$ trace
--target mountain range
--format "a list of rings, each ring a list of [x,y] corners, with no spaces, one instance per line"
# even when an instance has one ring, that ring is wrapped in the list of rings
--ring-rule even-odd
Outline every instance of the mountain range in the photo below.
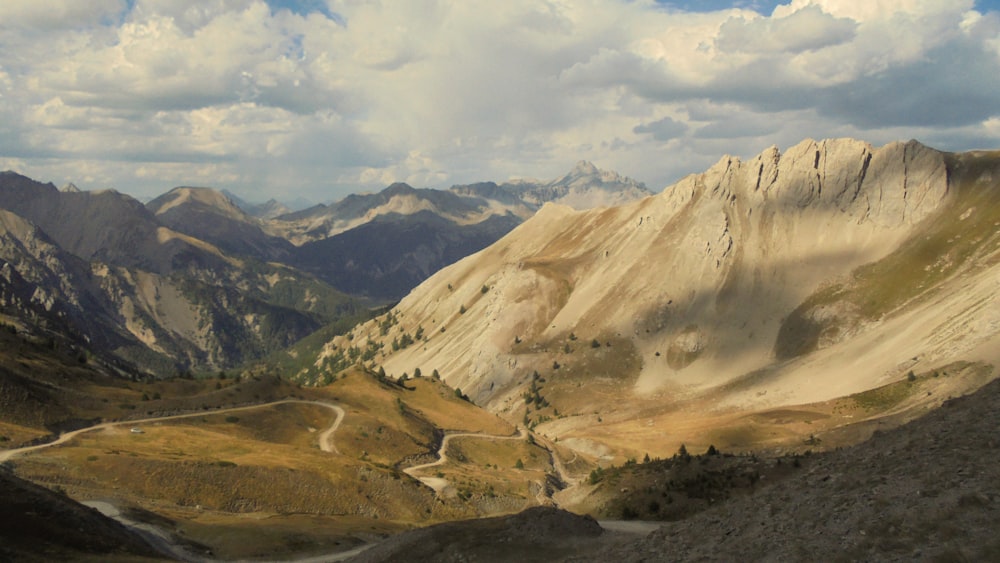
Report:
[[[491,244],[531,214],[531,206],[500,189],[498,201],[483,195],[460,195],[457,191],[419,190],[395,183],[376,195],[351,196],[333,206],[267,218],[285,209],[276,202],[247,212],[226,194],[210,188],[177,187],[145,204],[113,190],[86,192],[71,185],[61,190],[9,171],[0,174],[0,208],[3,212],[4,312],[26,327],[36,325],[75,345],[91,349],[100,357],[134,374],[166,374],[187,370],[219,370],[260,359],[340,319],[364,314],[369,307],[396,300],[443,266]],[[597,200],[634,197],[647,193],[642,185],[583,163],[561,180],[539,184],[554,198],[571,197]],[[315,232],[315,224],[346,224],[345,228]],[[517,193],[530,193],[530,184],[523,184]]]

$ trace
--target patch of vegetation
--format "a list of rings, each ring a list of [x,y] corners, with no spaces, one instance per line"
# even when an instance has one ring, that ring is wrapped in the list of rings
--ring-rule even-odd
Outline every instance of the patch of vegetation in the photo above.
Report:
[[[912,380],[909,376],[904,380],[895,382],[873,389],[849,396],[859,407],[869,411],[881,412],[890,409],[912,395],[917,391],[915,374],[911,370]]]
[[[652,520],[680,520],[706,509],[712,505],[732,497],[751,493],[765,475],[768,483],[774,482],[798,470],[802,465],[802,457],[797,455],[765,460],[753,455],[735,455],[721,452],[712,445],[704,454],[692,455],[683,444],[676,454],[669,459],[649,459],[648,454],[640,464],[632,458],[620,466],[597,467],[590,473],[587,482],[609,496],[600,511],[601,517]]]

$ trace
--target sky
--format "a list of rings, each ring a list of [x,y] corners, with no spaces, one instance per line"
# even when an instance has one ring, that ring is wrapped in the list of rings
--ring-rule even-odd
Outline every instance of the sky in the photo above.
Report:
[[[249,201],[305,199],[327,203],[353,192],[374,192],[396,181],[436,188],[475,181],[560,177],[581,159],[634,178],[656,191],[729,155],[752,157],[774,144],[783,150],[807,138],[855,137],[877,145],[914,138],[945,151],[1000,147],[1000,3],[969,0],[659,0],[3,0],[0,4],[0,170],[11,169],[39,180],[152,197],[181,184],[229,189]]]

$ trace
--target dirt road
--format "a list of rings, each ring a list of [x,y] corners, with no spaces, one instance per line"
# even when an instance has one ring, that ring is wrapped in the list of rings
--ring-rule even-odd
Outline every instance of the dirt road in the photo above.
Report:
[[[404,469],[403,472],[412,477],[419,480],[426,485],[434,490],[437,494],[441,494],[450,484],[446,479],[435,477],[421,477],[416,474],[418,471],[441,465],[448,461],[447,454],[447,449],[451,440],[455,438],[468,438],[500,440],[523,440],[527,436],[522,428],[518,428],[518,433],[512,436],[483,434],[477,433],[454,433],[445,435],[439,448],[437,454],[439,459],[433,462],[418,465]]]
[[[319,437],[319,447],[323,452],[339,453],[333,441],[333,435],[339,427],[345,415],[344,409],[338,405],[326,402],[294,399],[286,399],[267,403],[191,413],[103,423],[61,434],[56,440],[44,444],[0,451],[0,463],[23,454],[63,444],[83,433],[110,428],[117,426],[138,426],[149,423],[205,416],[211,414],[223,414],[269,407],[284,404],[309,404],[318,405],[332,410],[337,414],[334,422]]]

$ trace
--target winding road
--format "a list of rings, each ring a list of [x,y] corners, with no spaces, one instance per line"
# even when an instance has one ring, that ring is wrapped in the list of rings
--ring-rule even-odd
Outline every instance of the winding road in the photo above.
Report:
[[[439,448],[437,454],[439,458],[435,461],[410,467],[402,470],[404,473],[420,481],[431,488],[439,495],[451,484],[445,479],[437,477],[420,477],[414,473],[424,469],[441,465],[447,462],[448,460],[446,451],[451,440],[455,438],[465,438],[513,440],[523,440],[526,436],[523,428],[518,427],[518,433],[512,436],[483,434],[479,433],[453,433],[445,435]]]
[[[345,410],[339,405],[322,401],[295,399],[286,399],[267,403],[174,415],[102,423],[61,434],[56,440],[43,444],[0,451],[0,463],[24,454],[63,444],[82,434],[118,426],[135,426],[151,423],[260,409],[285,404],[313,404],[332,410],[335,414],[335,420],[318,436],[318,446],[324,452],[339,454],[333,439],[346,414]],[[86,501],[85,504],[118,521],[138,534],[157,550],[178,560],[196,563],[214,561],[211,557],[193,553],[174,541],[169,533],[155,526],[130,519],[115,506],[105,501]],[[478,433],[458,432],[445,435],[437,452],[438,460],[407,468],[402,471],[433,489],[440,496],[450,484],[448,480],[436,477],[423,477],[416,475],[420,471],[445,464],[448,460],[447,451],[452,439],[463,438],[498,440],[522,440],[528,438],[524,428],[519,427],[516,435],[495,435]],[[645,534],[657,527],[659,523],[635,522],[601,521],[601,526],[608,530],[637,534]],[[307,563],[342,561],[370,548],[373,544],[367,544],[348,551],[317,556],[289,559],[288,562]],[[579,479],[570,479],[559,457],[552,453],[552,466],[565,482],[578,485]],[[553,453],[550,443],[546,449]]]
[[[333,441],[333,435],[339,427],[345,415],[344,409],[338,405],[326,402],[296,399],[286,399],[261,404],[226,408],[216,410],[131,420],[107,422],[61,434],[56,440],[38,445],[0,451],[0,464],[16,456],[66,443],[80,434],[120,426],[134,426],[156,422],[244,411],[263,408],[285,404],[311,404],[320,406],[333,410],[336,415],[334,422],[319,437],[319,447],[323,452],[339,453]]]

